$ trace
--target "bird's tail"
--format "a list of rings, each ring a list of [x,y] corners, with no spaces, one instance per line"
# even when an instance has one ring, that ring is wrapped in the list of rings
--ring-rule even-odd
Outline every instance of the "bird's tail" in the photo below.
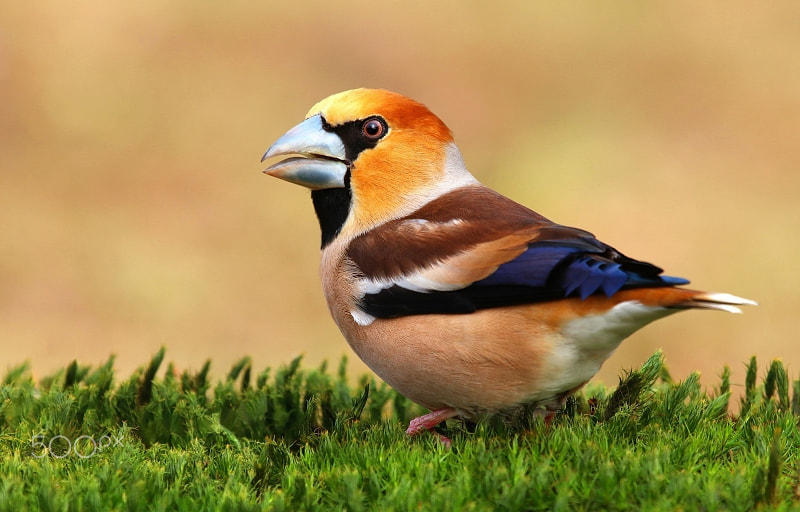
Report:
[[[741,314],[742,310],[737,306],[750,305],[759,305],[755,301],[726,293],[708,292],[696,292],[686,299],[671,306],[678,308],[693,308],[726,311],[732,313]]]
[[[615,303],[633,300],[651,307],[673,309],[702,309],[726,311],[732,313],[743,313],[739,306],[750,305],[758,305],[755,301],[726,293],[707,292],[677,287],[659,287],[657,288],[642,288],[622,290],[612,297]]]

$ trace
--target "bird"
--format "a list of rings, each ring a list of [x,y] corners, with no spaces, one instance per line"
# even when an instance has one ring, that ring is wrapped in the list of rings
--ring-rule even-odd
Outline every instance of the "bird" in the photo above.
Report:
[[[352,349],[376,375],[405,397],[431,411],[411,421],[406,431],[409,436],[431,430],[452,417],[473,423],[493,414],[508,418],[530,410],[552,417],[568,397],[589,381],[623,340],[648,323],[682,310],[701,309],[741,313],[740,305],[757,305],[754,301],[730,294],[690,290],[686,279],[666,276],[653,264],[628,257],[585,230],[558,224],[482,184],[469,172],[448,126],[420,102],[388,90],[360,88],[334,94],[313,105],[304,120],[276,139],[261,159],[283,158],[264,170],[266,174],[309,189],[321,232],[320,278],[329,313]],[[451,441],[439,433],[445,445]]]

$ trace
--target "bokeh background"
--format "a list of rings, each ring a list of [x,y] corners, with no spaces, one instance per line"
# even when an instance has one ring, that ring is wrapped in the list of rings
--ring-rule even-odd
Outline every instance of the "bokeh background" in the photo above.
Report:
[[[179,369],[198,369],[208,357],[219,376],[245,354],[253,357],[255,368],[280,365],[301,353],[313,365],[349,354],[353,374],[365,372],[328,317],[317,276],[319,234],[307,191],[261,174],[260,156],[270,143],[301,119],[312,104],[333,92],[361,86],[390,88],[424,102],[452,127],[469,168],[481,181],[561,223],[583,227],[629,255],[657,263],[673,275],[689,277],[697,288],[735,293],[761,302],[741,316],[692,311],[663,320],[631,337],[606,364],[598,379],[614,385],[621,369],[635,367],[661,347],[676,378],[698,369],[711,386],[725,364],[732,366],[734,383],[744,382],[743,363],[755,353],[764,367],[771,358],[783,358],[795,378],[800,370],[797,318],[800,290],[800,3],[790,0],[767,2],[608,2],[581,4],[518,2],[204,2],[173,0],[114,2],[36,0],[4,3],[0,28],[0,372],[28,359],[38,377],[72,361],[100,364],[113,352],[119,372],[132,372],[163,344]]]

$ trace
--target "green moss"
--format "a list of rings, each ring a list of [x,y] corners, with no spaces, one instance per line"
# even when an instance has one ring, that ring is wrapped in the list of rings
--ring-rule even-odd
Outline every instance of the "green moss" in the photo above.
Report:
[[[158,379],[165,352],[160,351],[151,362],[127,379],[115,384],[111,361],[95,370],[72,362],[64,370],[36,383],[23,365],[6,373],[0,390],[0,510],[472,510],[699,510],[800,509],[798,482],[800,447],[797,410],[799,381],[791,381],[781,362],[772,361],[760,385],[756,359],[748,364],[747,384],[738,417],[729,413],[730,372],[725,368],[715,392],[701,390],[696,373],[681,381],[672,381],[658,352],[637,371],[627,372],[614,392],[595,386],[573,398],[549,425],[535,418],[512,425],[490,420],[471,427],[452,420],[445,429],[454,442],[448,450],[433,436],[405,437],[406,421],[424,411],[367,376],[356,387],[348,384],[344,360],[334,376],[326,368],[304,369],[299,358],[275,371],[265,370],[253,377],[250,358],[242,358],[221,382],[208,383],[209,362],[196,374],[175,375],[172,366]]]

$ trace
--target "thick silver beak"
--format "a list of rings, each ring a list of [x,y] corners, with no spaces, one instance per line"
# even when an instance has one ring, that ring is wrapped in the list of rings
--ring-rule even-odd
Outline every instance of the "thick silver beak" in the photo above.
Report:
[[[348,164],[343,143],[339,136],[324,129],[321,115],[318,114],[308,118],[285,133],[263,155],[262,160],[277,156],[294,155],[271,166],[263,171],[267,174],[315,190],[330,188],[344,188]]]

